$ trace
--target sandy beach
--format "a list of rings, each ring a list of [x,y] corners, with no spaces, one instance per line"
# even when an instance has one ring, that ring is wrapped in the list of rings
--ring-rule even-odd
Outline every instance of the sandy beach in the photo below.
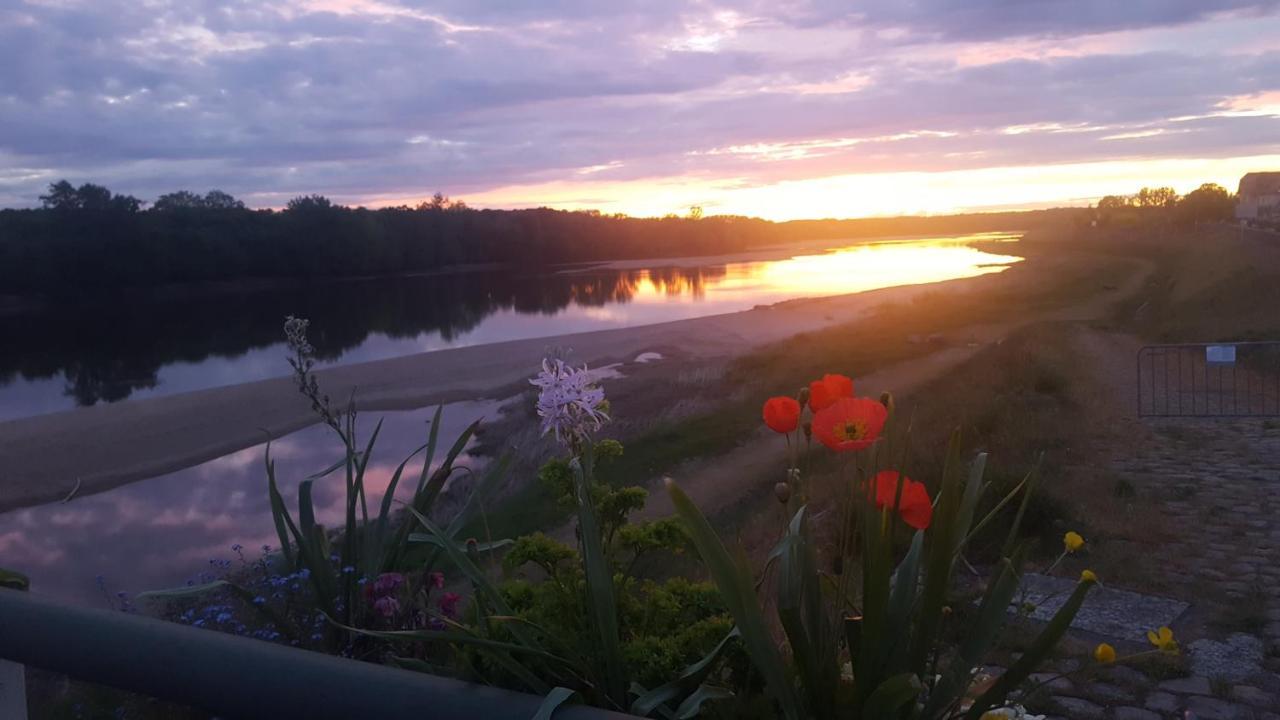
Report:
[[[60,500],[72,492],[91,493],[187,467],[293,432],[315,422],[308,403],[297,392],[290,377],[279,378],[144,400],[126,401],[0,423],[0,511]],[[438,403],[506,396],[518,391],[550,348],[571,348],[574,362],[597,365],[631,361],[642,352],[658,352],[669,358],[728,356],[799,333],[853,320],[883,302],[902,301],[941,283],[953,288],[1000,281],[998,274],[925,285],[904,286],[850,295],[792,301],[746,311],[645,326],[515,341],[438,351],[320,370],[320,383],[336,401],[353,395],[360,410],[410,409]]]

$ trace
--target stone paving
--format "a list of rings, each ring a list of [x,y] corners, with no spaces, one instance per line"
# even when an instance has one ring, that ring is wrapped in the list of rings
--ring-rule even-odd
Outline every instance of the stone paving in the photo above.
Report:
[[[1183,643],[1184,660],[1177,672],[1118,666],[1091,673],[1086,678],[1056,680],[1032,707],[1053,717],[1087,720],[1160,720],[1192,718],[1207,720],[1280,720],[1280,538],[1280,420],[1181,418],[1147,422],[1151,441],[1136,444],[1110,463],[1112,473],[1130,482],[1150,512],[1165,513],[1175,533],[1153,553],[1167,584],[1161,593],[1190,603],[1190,610],[1173,625]],[[1078,667],[1078,661],[1064,661],[1048,669],[1062,672]],[[1087,641],[1075,639],[1077,658],[1101,635]]]

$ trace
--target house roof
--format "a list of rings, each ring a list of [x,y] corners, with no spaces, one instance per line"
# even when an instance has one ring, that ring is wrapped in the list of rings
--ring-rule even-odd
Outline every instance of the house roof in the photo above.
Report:
[[[1280,193],[1280,172],[1252,172],[1244,175],[1240,180],[1238,192],[1239,196],[1254,196]]]

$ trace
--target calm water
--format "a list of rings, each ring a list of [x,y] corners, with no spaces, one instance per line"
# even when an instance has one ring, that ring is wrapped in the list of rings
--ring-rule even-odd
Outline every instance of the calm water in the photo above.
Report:
[[[829,295],[996,272],[1019,258],[979,251],[967,245],[974,237],[863,244],[780,260],[682,268],[660,267],[547,274],[475,273],[322,285],[182,302],[135,302],[0,319],[0,336],[25,340],[0,346],[0,376],[10,379],[0,390],[0,420],[90,404],[178,392],[287,374],[279,326],[287,313],[312,317],[312,340],[328,363],[353,362],[463,345],[651,323],[738,310],[797,297]],[[111,604],[114,594],[180,586],[213,569],[210,560],[235,560],[231,546],[239,544],[251,559],[263,545],[278,545],[267,502],[262,445],[165,476],[129,484],[107,492],[0,515],[0,565],[30,574],[34,591],[86,604]],[[371,502],[378,503],[396,464],[425,440],[432,410],[362,415],[365,433],[378,417],[387,417],[368,479]],[[336,460],[340,450],[325,427],[317,425],[273,442],[283,495],[295,505],[297,483]],[[476,418],[496,416],[498,402],[463,403],[447,406],[441,436],[451,439]],[[332,525],[343,515],[343,480],[336,474],[316,483],[315,496],[319,521]]]
[[[232,546],[239,543],[247,560],[259,556],[262,545],[279,546],[268,505],[263,446],[256,446],[176,473],[130,484],[104,493],[74,497],[71,501],[0,514],[0,567],[22,571],[32,579],[32,591],[81,604],[112,605],[117,594],[184,586],[188,580],[202,581],[199,574],[216,570],[210,560],[238,560]],[[371,413],[360,416],[362,433],[369,433],[379,417],[386,419],[365,477],[371,512],[378,506],[398,463],[426,441],[433,408],[407,412]],[[313,426],[272,442],[280,490],[296,519],[297,486],[307,476],[325,469],[342,456],[341,445],[327,426]],[[437,461],[454,439],[474,420],[497,415],[497,402],[460,402],[444,408]],[[336,473],[315,482],[312,492],[318,521],[330,527],[341,524],[345,511],[344,477]],[[396,496],[411,495],[422,466],[421,455],[405,469]],[[464,457],[460,464],[473,466],[477,459]]]
[[[359,362],[451,347],[646,324],[735,311],[798,297],[830,295],[993,273],[1019,258],[980,251],[967,244],[977,239],[1014,239],[1010,234],[863,243],[779,260],[665,268],[661,260],[640,269],[537,273],[479,272],[297,286],[192,299],[139,298],[0,317],[0,337],[22,341],[0,343],[0,421],[100,403],[183,392],[288,374],[281,337],[282,319],[290,314],[312,318],[312,340],[325,364]]]

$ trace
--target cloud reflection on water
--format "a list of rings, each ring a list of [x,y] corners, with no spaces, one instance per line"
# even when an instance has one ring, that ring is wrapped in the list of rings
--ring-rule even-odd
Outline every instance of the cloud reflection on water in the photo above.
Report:
[[[167,475],[129,484],[100,494],[77,496],[68,503],[29,508],[0,515],[0,566],[24,572],[32,578],[32,592],[83,604],[106,603],[94,578],[102,574],[110,591],[136,592],[178,586],[210,568],[209,560],[234,558],[231,547],[236,542],[255,552],[263,545],[279,546],[267,501],[263,444]],[[377,507],[399,462],[426,440],[434,407],[405,412],[367,413],[359,417],[365,438],[380,417],[386,417],[365,479],[371,508]],[[297,486],[306,476],[323,469],[341,457],[341,446],[328,427],[318,424],[272,442],[281,492],[296,510]],[[496,417],[499,402],[458,402],[445,407],[439,441],[445,448],[470,422],[482,417]],[[343,521],[345,492],[341,472],[316,481],[313,494],[318,521],[331,527]],[[416,479],[423,465],[419,459],[406,466],[404,478]],[[402,480],[396,496],[405,498],[415,483]],[[479,459],[464,457],[461,464],[475,466]]]

